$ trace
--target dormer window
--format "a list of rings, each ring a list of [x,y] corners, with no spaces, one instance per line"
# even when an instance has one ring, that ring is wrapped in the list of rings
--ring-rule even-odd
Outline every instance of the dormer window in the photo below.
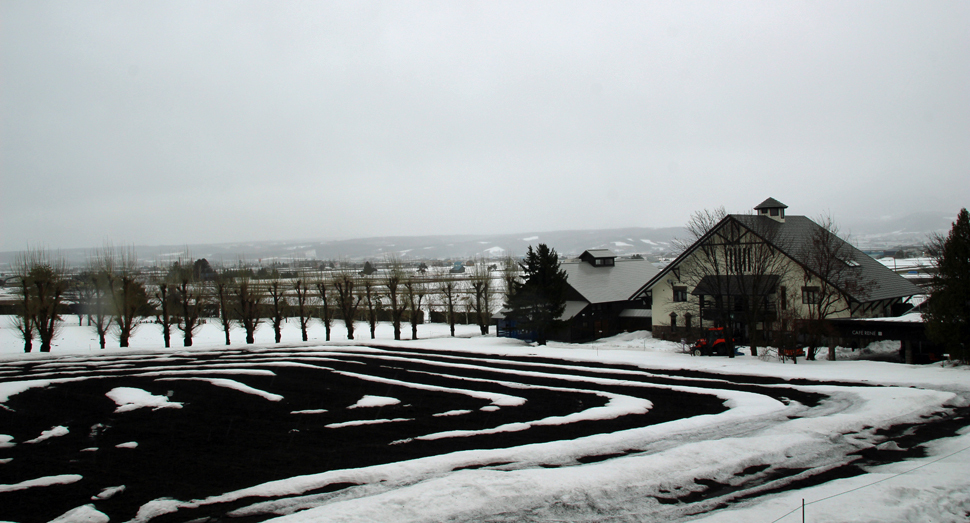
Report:
[[[590,249],[582,253],[579,258],[583,261],[586,262],[595,267],[611,267],[615,265],[615,261],[616,255],[607,249]]]

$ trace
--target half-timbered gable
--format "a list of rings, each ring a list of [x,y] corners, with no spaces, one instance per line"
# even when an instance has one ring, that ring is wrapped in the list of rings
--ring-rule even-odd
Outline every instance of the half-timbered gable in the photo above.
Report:
[[[743,338],[759,331],[770,339],[770,332],[784,328],[784,322],[817,318],[822,310],[827,318],[887,316],[898,310],[898,304],[921,292],[919,288],[836,236],[826,233],[817,223],[803,216],[786,216],[784,204],[770,198],[756,207],[755,215],[727,215],[641,288],[634,297],[651,301],[654,335],[678,337],[705,327],[730,325]],[[829,257],[819,255],[820,240],[828,246]]]

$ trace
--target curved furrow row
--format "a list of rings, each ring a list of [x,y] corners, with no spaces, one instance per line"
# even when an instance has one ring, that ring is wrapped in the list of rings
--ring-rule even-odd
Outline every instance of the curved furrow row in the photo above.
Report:
[[[740,379],[583,362],[574,363],[529,356],[480,356],[433,350],[333,346],[242,350],[206,350],[86,356],[0,362],[0,521],[46,521],[89,502],[114,521],[175,521],[231,515],[260,519],[342,499],[365,497],[456,472],[544,470],[602,463],[615,457],[659,455],[691,442],[719,440],[764,431],[822,412],[829,416],[851,407],[855,401],[838,387],[789,386],[779,380]],[[702,505],[712,494],[741,496],[803,471],[789,472],[767,465],[746,468],[718,489],[696,485],[684,492],[654,491],[659,503]],[[846,450],[841,448],[828,464],[844,463]]]

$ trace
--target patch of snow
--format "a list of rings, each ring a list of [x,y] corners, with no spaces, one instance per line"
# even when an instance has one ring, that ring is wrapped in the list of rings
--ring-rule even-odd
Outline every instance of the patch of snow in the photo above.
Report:
[[[7,448],[15,446],[15,443],[12,443],[14,439],[13,436],[2,434],[0,434],[0,448]]]
[[[431,415],[434,417],[439,417],[456,416],[468,414],[474,412],[470,410],[452,410],[447,412],[438,413]]]
[[[290,414],[320,414],[328,412],[328,410],[326,409],[308,409],[310,410],[305,410],[293,411],[292,410]]]
[[[26,444],[31,444],[38,443],[51,438],[56,437],[60,437],[68,434],[69,432],[68,428],[63,426],[55,426],[48,430],[42,432],[39,437],[23,442]]]
[[[179,508],[188,505],[178,500],[170,498],[160,498],[151,501],[141,506],[138,511],[135,518],[126,523],[141,523],[149,521],[157,517],[176,512]]]
[[[182,408],[182,403],[174,402],[169,402],[167,396],[156,396],[142,389],[127,387],[117,387],[105,394],[119,406],[115,411],[116,413],[127,412],[146,407],[152,407],[153,411],[163,408]]]
[[[372,407],[381,407],[399,404],[401,401],[395,398],[379,396],[365,395],[355,404],[348,407],[348,409]]]
[[[411,388],[430,391],[462,394],[477,398],[488,399],[493,405],[500,406],[516,406],[524,404],[526,402],[525,398],[505,394],[454,388],[416,383],[362,374],[343,371],[335,371],[337,374],[354,377],[364,380],[392,385],[396,385]]]
[[[0,404],[4,403],[12,396],[33,388],[40,388],[49,386],[52,382],[49,380],[27,380],[29,381],[10,382],[0,383]]]
[[[103,500],[108,499],[115,495],[124,491],[126,487],[123,485],[118,486],[108,487],[103,489],[100,493],[95,496],[92,496],[91,500]]]
[[[115,445],[116,448],[129,449],[133,449],[138,447],[138,442],[132,441],[131,442],[127,442]]]
[[[531,236],[529,237],[520,239],[523,241],[534,241],[539,239],[539,236]]]
[[[75,474],[63,474],[65,475],[49,476],[24,481],[14,484],[0,484],[0,493],[10,492],[29,489],[30,488],[43,487],[55,485],[70,484],[81,480],[83,476]]]
[[[73,509],[58,517],[48,523],[107,523],[110,519],[107,515],[95,509],[94,504],[87,504]]]
[[[361,420],[329,424],[324,426],[327,428],[340,428],[354,426],[358,426],[389,423],[396,422],[413,421],[413,418],[396,418],[392,419]]]
[[[178,380],[185,381],[200,381],[207,382],[215,386],[232,389],[237,391],[262,397],[270,401],[277,402],[283,399],[283,396],[277,394],[271,393],[254,388],[240,382],[233,380],[221,378],[199,378],[160,378],[155,381],[174,381]]]
[[[611,243],[618,247],[633,247],[634,245],[625,242],[619,241],[613,241]]]

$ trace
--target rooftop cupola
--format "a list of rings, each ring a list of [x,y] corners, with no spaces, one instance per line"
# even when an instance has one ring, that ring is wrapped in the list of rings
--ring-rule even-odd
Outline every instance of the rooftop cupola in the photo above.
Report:
[[[765,216],[775,220],[781,223],[785,223],[785,213],[786,205],[772,198],[769,198],[754,208],[759,216]]]

